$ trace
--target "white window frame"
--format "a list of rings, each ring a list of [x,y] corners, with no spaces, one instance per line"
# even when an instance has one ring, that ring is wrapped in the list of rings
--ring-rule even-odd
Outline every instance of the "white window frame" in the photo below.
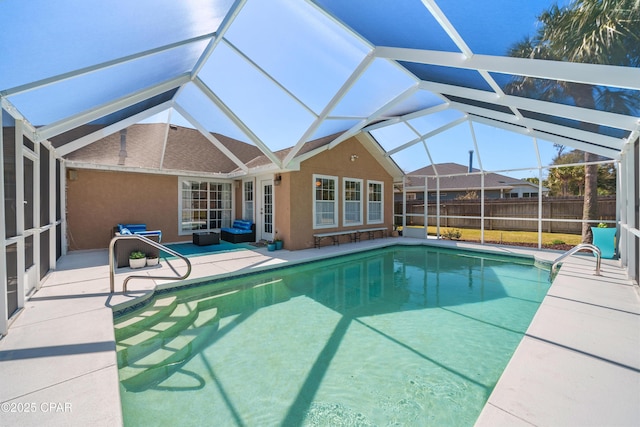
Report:
[[[380,224],[384,223],[384,187],[384,182],[380,181],[372,180],[367,180],[367,185],[366,189],[367,193],[367,224]],[[380,185],[380,201],[371,201],[370,198],[369,184]],[[380,219],[371,220],[371,214],[372,210],[370,208],[372,203],[380,203]]]
[[[313,229],[323,229],[339,227],[338,207],[339,199],[339,186],[338,177],[325,175],[314,174],[312,182],[312,201],[313,199],[312,219]],[[333,223],[329,224],[319,224],[317,221],[317,203],[321,201],[325,201],[327,200],[317,200],[316,182],[320,180],[332,180],[334,183],[334,187],[333,212]]]
[[[178,190],[178,235],[189,235],[195,232],[202,232],[219,230],[219,227],[213,228],[208,228],[211,220],[209,216],[211,211],[220,211],[222,215],[221,222],[222,227],[230,226],[233,218],[234,195],[233,182],[226,180],[214,180],[205,178],[191,177],[179,177]],[[206,200],[200,200],[206,204],[197,208],[184,206],[183,191],[182,184],[185,182],[196,182],[200,184],[207,183]],[[206,211],[206,227],[195,229],[183,229],[183,210],[197,210]],[[218,185],[223,184],[229,186],[228,190],[230,196],[229,200],[221,200],[223,206],[220,208],[213,209],[210,203],[209,196],[211,191],[210,184]]]
[[[255,221],[255,209],[256,205],[255,201],[256,195],[256,185],[255,180],[251,179],[242,181],[242,219]],[[252,185],[251,192],[252,200],[247,200],[247,191],[246,187],[247,183]],[[249,216],[247,213],[247,209],[251,204],[251,213]]]
[[[342,202],[343,206],[343,226],[354,226],[363,224],[363,184],[364,184],[362,179],[344,177],[342,180],[343,184],[342,189],[343,198]],[[348,211],[347,206],[349,204],[355,204],[355,201],[347,200],[347,183],[350,182],[357,183],[359,186],[359,198],[356,203],[359,205],[359,216],[357,220],[353,221],[348,220],[347,215]]]

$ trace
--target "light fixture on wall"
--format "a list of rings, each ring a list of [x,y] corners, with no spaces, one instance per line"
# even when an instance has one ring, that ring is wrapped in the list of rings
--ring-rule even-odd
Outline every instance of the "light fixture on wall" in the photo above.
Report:
[[[357,154],[352,154],[350,158],[351,162],[355,162],[355,160],[359,158]]]
[[[280,174],[276,174],[274,180],[274,185],[278,186],[279,185],[280,185],[282,178]]]
[[[118,165],[125,165],[125,162],[128,155],[127,154],[126,146],[127,144],[127,128],[123,128],[125,129],[120,130],[120,145],[119,156]]]
[[[68,180],[73,181],[77,180],[78,178],[78,171],[75,169],[67,169],[67,176]]]

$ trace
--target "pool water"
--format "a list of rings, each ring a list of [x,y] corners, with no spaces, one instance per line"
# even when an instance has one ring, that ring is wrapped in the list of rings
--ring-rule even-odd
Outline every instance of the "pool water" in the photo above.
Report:
[[[143,309],[115,320],[124,425],[306,426],[372,426],[395,425],[472,426],[549,288],[548,272],[533,266],[533,261],[425,247],[395,247],[295,266],[163,294]]]

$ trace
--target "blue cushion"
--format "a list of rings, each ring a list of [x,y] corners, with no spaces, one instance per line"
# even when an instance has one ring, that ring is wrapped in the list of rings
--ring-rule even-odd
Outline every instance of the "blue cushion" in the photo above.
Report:
[[[239,220],[234,220],[232,228],[234,228],[244,230],[251,230],[252,223],[251,221]]]
[[[147,230],[146,224],[118,224],[119,233],[122,235],[128,235],[137,234],[146,236],[151,235],[158,235],[160,242],[162,238],[162,234],[161,230]]]
[[[132,233],[141,232],[147,231],[147,227],[146,224],[124,224],[125,227],[129,229]]]
[[[237,235],[242,234],[251,234],[252,232],[252,230],[248,230],[237,228],[230,228],[226,227],[228,228],[221,228],[221,231],[229,232],[228,233]]]

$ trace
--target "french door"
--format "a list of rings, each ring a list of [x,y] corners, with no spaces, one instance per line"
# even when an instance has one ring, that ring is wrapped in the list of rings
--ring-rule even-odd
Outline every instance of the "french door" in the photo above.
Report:
[[[260,192],[259,203],[260,201],[257,235],[257,240],[265,240],[269,241],[274,239],[274,204],[273,183],[273,179],[264,179],[260,181]]]

